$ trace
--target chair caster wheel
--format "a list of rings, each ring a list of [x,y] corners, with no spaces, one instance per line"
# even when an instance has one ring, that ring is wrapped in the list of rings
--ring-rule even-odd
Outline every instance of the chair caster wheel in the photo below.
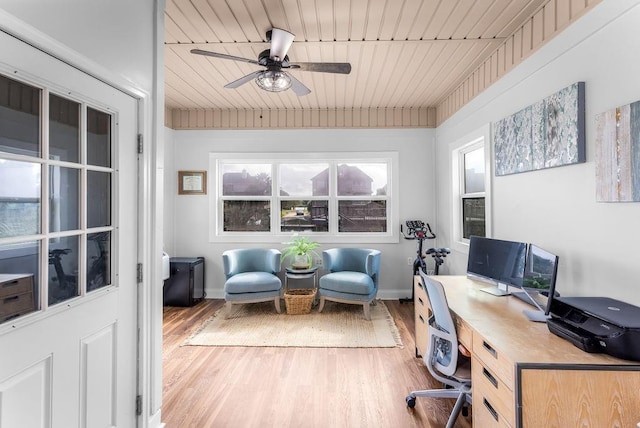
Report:
[[[462,407],[461,412],[462,416],[464,417],[468,417],[469,413],[468,405],[467,407],[466,405]]]
[[[414,408],[416,403],[416,398],[410,395],[405,398],[407,406],[410,408]]]

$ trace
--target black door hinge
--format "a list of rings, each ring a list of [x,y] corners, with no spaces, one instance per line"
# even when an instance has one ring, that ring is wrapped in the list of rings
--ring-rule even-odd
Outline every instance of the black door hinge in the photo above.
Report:
[[[137,395],[136,398],[136,413],[138,416],[142,415],[142,397],[141,395]]]
[[[137,283],[142,283],[143,281],[143,267],[142,263],[138,263],[137,266]]]
[[[143,152],[143,138],[142,134],[138,134],[137,138],[138,148],[138,154],[142,154]]]

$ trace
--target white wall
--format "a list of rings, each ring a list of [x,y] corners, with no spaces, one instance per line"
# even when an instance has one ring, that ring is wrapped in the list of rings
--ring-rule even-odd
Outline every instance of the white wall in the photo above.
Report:
[[[535,243],[560,256],[558,290],[563,295],[603,295],[640,305],[640,226],[640,203],[595,203],[595,115],[599,113],[640,99],[640,58],[637,54],[640,50],[640,3],[636,0],[606,0],[457,113],[437,129],[437,195],[439,224],[444,227],[440,235],[451,241],[451,174],[450,144],[481,126],[495,122],[577,81],[586,81],[586,163],[501,177],[492,177],[493,205],[493,237]],[[463,274],[466,268],[466,253],[455,253],[450,258],[448,267],[452,273]]]
[[[165,128],[164,135],[164,169],[165,173],[164,178],[164,190],[165,194],[164,203],[164,224],[166,225],[163,235],[163,245],[164,251],[171,255],[176,255],[175,249],[176,245],[174,228],[175,220],[174,216],[175,212],[174,206],[176,202],[176,196],[178,191],[177,186],[178,179],[175,164],[175,158],[174,153],[175,149],[174,136],[175,131],[169,128]]]
[[[62,1],[26,0],[1,0],[0,8],[44,33],[52,39],[72,49],[91,60],[131,82],[148,93],[152,93],[154,72],[153,59],[155,48],[153,40],[155,16],[154,11],[154,0],[112,0],[108,1],[96,0],[68,0]]]
[[[434,147],[434,130],[425,129],[327,130],[305,130],[195,131],[167,131],[167,151],[172,145],[173,155],[166,154],[167,160],[172,163],[173,171],[169,172],[169,163],[165,164],[169,177],[166,183],[177,183],[177,170],[208,170],[210,152],[322,152],[395,151],[399,152],[400,178],[400,220],[419,219],[435,224]],[[174,232],[165,239],[165,249],[173,256],[205,256],[205,288],[208,297],[222,298],[224,278],[221,255],[224,250],[246,246],[242,244],[209,243],[208,239],[210,191],[207,196],[193,195],[177,195],[176,185],[172,184],[172,193],[167,195],[174,203],[167,205],[169,212],[165,214],[166,227]],[[366,244],[382,251],[381,274],[379,297],[391,299],[410,296],[412,284],[411,267],[407,265],[407,257],[415,257],[416,242],[403,239],[395,244]],[[268,246],[282,248],[282,242],[275,242]],[[321,248],[330,248],[331,244],[324,243]],[[399,228],[399,223],[391,226]],[[170,227],[169,218],[173,221]]]

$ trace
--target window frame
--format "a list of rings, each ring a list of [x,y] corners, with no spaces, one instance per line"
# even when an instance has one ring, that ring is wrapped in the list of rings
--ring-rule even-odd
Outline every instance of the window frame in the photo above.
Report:
[[[457,140],[450,145],[452,172],[452,240],[452,247],[457,251],[468,253],[469,239],[463,237],[463,199],[485,197],[485,233],[487,237],[492,236],[491,189],[491,178],[492,174],[491,163],[491,142],[490,125],[487,125]],[[465,193],[464,189],[465,183],[464,155],[482,147],[484,148],[485,182],[485,192]]]
[[[370,152],[366,153],[346,152],[291,152],[275,153],[256,152],[226,153],[214,152],[209,154],[209,172],[208,177],[209,197],[209,242],[254,243],[281,243],[287,241],[295,232],[280,232],[280,215],[272,215],[280,212],[280,202],[286,200],[327,200],[329,207],[329,231],[308,233],[317,241],[323,243],[393,243],[399,241],[399,233],[393,225],[397,224],[399,216],[398,152]],[[272,192],[270,196],[255,196],[222,197],[221,163],[271,163]],[[306,163],[325,163],[330,165],[329,196],[279,196],[279,164],[304,164]],[[347,163],[387,163],[387,194],[383,196],[337,196],[337,165]],[[338,207],[338,201],[345,200],[373,200],[387,200],[387,232],[337,232]],[[270,200],[271,215],[270,232],[224,232],[223,227],[222,208],[223,200]]]
[[[5,256],[10,253],[31,254],[34,250],[38,250],[38,264],[37,299],[34,311],[19,317],[30,320],[41,315],[51,316],[77,304],[103,294],[110,289],[118,287],[118,269],[115,252],[117,247],[119,220],[117,206],[118,190],[117,185],[117,140],[118,112],[95,101],[77,94],[70,93],[63,88],[43,82],[38,82],[12,75],[0,70],[4,77],[38,89],[40,106],[39,115],[39,154],[27,154],[5,151],[0,151],[0,159],[40,164],[40,206],[39,233],[6,237],[0,237],[0,255]],[[51,119],[49,115],[51,96],[56,96],[79,104],[78,142],[79,158],[76,162],[62,161],[56,156],[50,155],[50,124]],[[54,303],[49,303],[49,276],[51,267],[49,261],[50,243],[65,237],[74,237],[78,239],[77,291],[76,295]],[[56,167],[73,169],[79,171],[77,207],[79,211],[77,228],[59,231],[51,231],[50,219],[52,200],[52,182],[50,174]],[[88,171],[104,172],[110,174],[110,224],[105,226],[87,227],[87,191],[86,176]],[[87,259],[87,236],[98,232],[110,232],[110,282],[104,286],[94,290],[87,290],[87,274],[89,270]],[[87,115],[89,109],[108,115],[110,123],[110,167],[89,164],[87,160]]]

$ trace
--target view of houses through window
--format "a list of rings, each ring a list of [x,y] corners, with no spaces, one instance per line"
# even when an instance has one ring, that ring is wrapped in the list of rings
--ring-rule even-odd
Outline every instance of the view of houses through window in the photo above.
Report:
[[[321,160],[288,159],[280,161],[244,161],[222,160],[218,161],[219,207],[223,232],[257,232],[366,233],[385,233],[389,230],[388,219],[388,202],[390,198],[388,187],[391,165],[389,159],[379,160],[358,159],[350,160]]]

